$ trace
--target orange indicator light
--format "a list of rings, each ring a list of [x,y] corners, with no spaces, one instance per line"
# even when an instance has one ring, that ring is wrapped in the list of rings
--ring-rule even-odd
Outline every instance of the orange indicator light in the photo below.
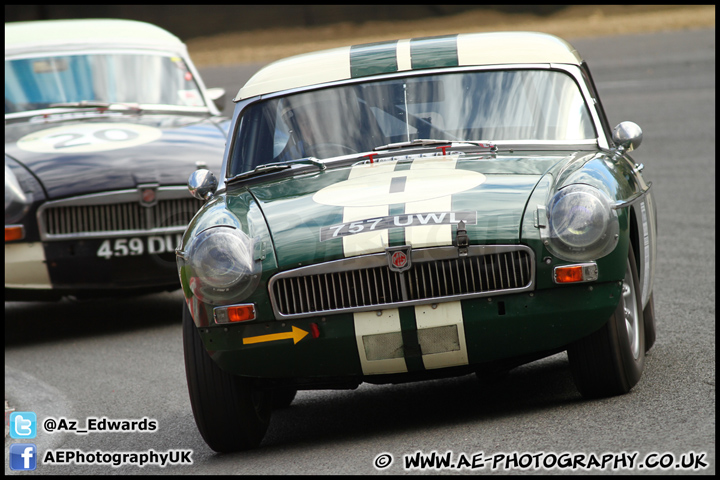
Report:
[[[23,226],[19,225],[13,226],[5,226],[5,242],[11,241],[20,240],[24,238],[24,230]]]
[[[227,317],[230,322],[239,322],[251,320],[255,320],[255,312],[254,305],[250,304],[246,305],[240,305],[227,307]]]
[[[558,283],[567,283],[582,282],[584,279],[582,266],[569,266],[567,267],[559,267],[555,269],[555,281]]]

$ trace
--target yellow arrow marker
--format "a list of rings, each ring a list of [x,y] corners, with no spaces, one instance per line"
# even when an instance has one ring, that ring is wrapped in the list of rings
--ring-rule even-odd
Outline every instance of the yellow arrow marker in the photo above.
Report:
[[[292,326],[292,332],[290,332],[262,335],[261,336],[249,337],[243,339],[243,344],[251,344],[274,341],[288,339],[293,339],[294,344],[296,344],[308,334],[308,332],[294,326]]]

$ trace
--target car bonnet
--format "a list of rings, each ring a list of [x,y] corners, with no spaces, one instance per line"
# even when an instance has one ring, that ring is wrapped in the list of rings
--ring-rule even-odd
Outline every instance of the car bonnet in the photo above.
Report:
[[[360,164],[276,179],[251,186],[250,191],[259,203],[269,226],[280,270],[318,262],[359,255],[382,252],[388,247],[404,245],[420,248],[453,244],[454,227],[460,220],[465,221],[471,244],[519,243],[522,215],[529,197],[543,174],[555,165],[572,160],[576,155],[566,153],[560,155],[544,154],[529,155],[505,154],[481,156],[457,155]]]
[[[184,185],[199,161],[216,171],[220,169],[226,136],[219,122],[195,116],[145,115],[139,116],[124,115],[117,117],[105,117],[42,123],[25,122],[8,124],[5,129],[5,153],[26,166],[42,183],[50,199],[103,191],[132,188],[145,183]]]

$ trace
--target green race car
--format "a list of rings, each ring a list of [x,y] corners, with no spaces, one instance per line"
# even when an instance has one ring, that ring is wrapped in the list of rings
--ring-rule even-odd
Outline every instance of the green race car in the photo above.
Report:
[[[626,393],[640,380],[646,352],[654,343],[653,276],[656,247],[656,212],[649,185],[628,153],[640,144],[643,132],[632,121],[610,129],[586,64],[572,46],[555,36],[532,33],[483,33],[403,40],[352,46],[293,57],[263,67],[238,93],[222,171],[197,170],[189,179],[190,192],[206,202],[190,223],[176,252],[179,274],[187,304],[183,320],[186,371],[193,412],[202,436],[215,451],[232,451],[260,445],[274,408],[289,405],[298,389],[355,388],[362,383],[395,383],[470,374],[493,376],[533,360],[567,350],[573,377],[583,396],[599,397]]]

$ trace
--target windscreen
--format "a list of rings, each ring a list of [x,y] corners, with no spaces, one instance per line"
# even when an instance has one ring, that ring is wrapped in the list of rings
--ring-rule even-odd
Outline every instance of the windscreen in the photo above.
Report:
[[[169,55],[124,53],[96,53],[9,59],[5,61],[5,113],[25,112],[47,108],[56,104],[86,102],[126,103],[200,107],[205,105],[194,77],[181,57]]]
[[[284,96],[252,104],[242,113],[229,173],[232,177],[266,163],[288,161],[308,157],[323,158],[369,151],[378,146],[421,139],[461,141],[579,141],[596,139],[596,133],[582,95],[573,78],[563,72],[548,70],[501,70],[495,71],[449,73],[434,75],[407,77],[347,85]]]

